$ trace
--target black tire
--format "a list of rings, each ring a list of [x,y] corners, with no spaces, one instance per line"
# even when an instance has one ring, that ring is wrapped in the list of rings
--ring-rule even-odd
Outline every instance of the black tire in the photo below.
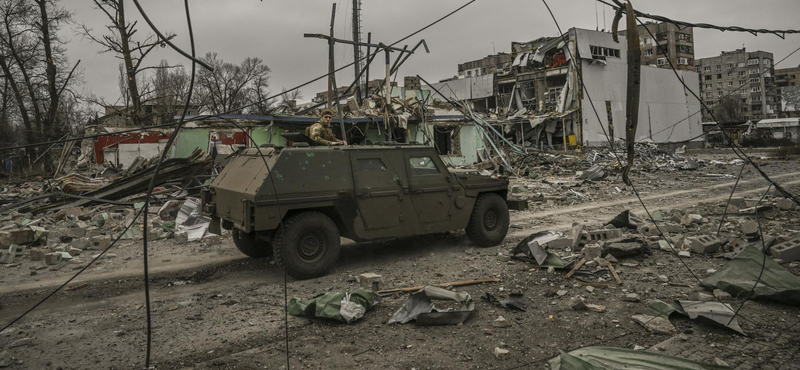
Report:
[[[244,254],[253,258],[261,258],[270,256],[272,253],[272,247],[267,241],[257,240],[254,233],[247,233],[237,229],[232,229],[232,239],[237,248]]]
[[[323,276],[331,269],[338,259],[340,251],[340,237],[338,229],[334,222],[324,214],[316,212],[304,212],[289,217],[283,221],[283,225],[278,228],[273,247],[273,254],[276,262],[289,275],[297,279],[308,279]]]
[[[503,241],[507,233],[509,225],[509,215],[507,205],[502,197],[494,193],[479,194],[472,211],[469,222],[466,228],[466,234],[471,241],[478,246],[483,247],[495,246]]]

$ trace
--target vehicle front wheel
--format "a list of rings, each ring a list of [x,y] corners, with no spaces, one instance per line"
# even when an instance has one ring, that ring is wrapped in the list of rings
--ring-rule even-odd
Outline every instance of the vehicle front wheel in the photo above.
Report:
[[[508,208],[503,198],[497,194],[491,193],[480,194],[475,203],[469,222],[466,228],[466,234],[471,241],[478,246],[483,247],[487,247],[496,245],[502,242],[507,233],[509,225],[509,217]]]
[[[256,238],[254,233],[247,233],[237,229],[232,229],[232,239],[237,248],[244,254],[253,258],[269,257],[272,253],[272,246],[266,241],[259,240]]]
[[[340,252],[340,237],[338,229],[333,221],[324,214],[317,212],[304,212],[289,217],[283,221],[283,225],[278,228],[273,247],[273,254],[276,262],[289,275],[297,279],[309,279],[325,275],[333,266],[337,260]]]

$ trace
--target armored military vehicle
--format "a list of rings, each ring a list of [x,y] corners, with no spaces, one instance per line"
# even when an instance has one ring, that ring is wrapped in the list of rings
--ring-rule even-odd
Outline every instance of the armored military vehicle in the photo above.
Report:
[[[272,254],[277,264],[294,278],[307,279],[324,275],[333,267],[339,256],[341,235],[357,242],[406,237],[464,229],[470,240],[478,246],[497,246],[505,237],[510,223],[506,201],[508,182],[507,178],[451,173],[433,148],[421,145],[387,145],[316,147],[273,147],[247,148],[238,153],[221,172],[202,196],[204,214],[212,218],[211,232],[221,233],[220,227],[231,231],[235,244],[242,253],[252,257],[264,257]]]

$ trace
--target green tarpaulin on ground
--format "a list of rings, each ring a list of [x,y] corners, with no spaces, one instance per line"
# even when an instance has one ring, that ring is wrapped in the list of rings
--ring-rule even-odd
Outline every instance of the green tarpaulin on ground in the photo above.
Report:
[[[551,370],[603,370],[626,369],[653,370],[719,370],[730,369],[729,367],[711,364],[705,364],[690,360],[647,351],[607,347],[586,347],[566,353],[562,351],[561,355],[550,361]]]
[[[352,291],[338,292],[330,292],[321,294],[308,299],[291,298],[288,304],[288,313],[293,316],[314,318],[312,317],[331,319],[349,323],[360,319],[366,311],[378,304],[379,300],[379,296],[373,291],[361,289],[356,289]]]
[[[764,255],[757,249],[749,245],[736,257],[716,272],[702,281],[703,287],[710,290],[719,289],[728,293],[737,299],[754,298],[762,298],[793,305],[800,305],[800,278],[788,271],[767,256],[764,265],[764,270],[758,284],[752,294],[750,293],[761,272]]]

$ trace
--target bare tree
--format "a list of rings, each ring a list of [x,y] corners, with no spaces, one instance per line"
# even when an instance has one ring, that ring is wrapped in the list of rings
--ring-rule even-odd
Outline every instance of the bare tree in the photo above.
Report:
[[[746,121],[746,118],[744,110],[745,104],[741,98],[728,97],[716,103],[718,104],[713,109],[714,115],[718,121],[718,123],[726,124],[733,123],[742,123]]]
[[[144,59],[158,46],[163,45],[156,35],[149,34],[141,41],[134,40],[134,36],[137,32],[137,22],[127,22],[126,17],[124,0],[93,0],[97,9],[103,12],[107,17],[110,23],[106,25],[107,33],[99,36],[95,35],[92,30],[85,25],[82,25],[83,34],[94,42],[104,47],[103,52],[111,52],[123,62],[124,81],[122,85],[126,86],[124,97],[125,106],[132,108],[124,110],[134,126],[140,126],[142,122],[142,109],[144,92],[141,83],[146,80],[139,75],[146,70],[160,68],[143,66]],[[172,39],[175,34],[168,34],[167,38]]]
[[[154,102],[164,114],[166,119],[180,111],[185,103],[185,99],[188,93],[190,78],[182,66],[170,66],[166,60],[162,60],[151,79],[150,84],[152,92],[150,101]]]
[[[25,140],[29,143],[44,141],[62,135],[66,129],[58,120],[59,105],[65,92],[74,95],[70,88],[76,81],[77,63],[70,68],[65,57],[64,41],[57,35],[62,26],[72,22],[72,14],[58,5],[57,0],[0,0],[0,70],[5,80],[3,88],[5,119],[12,116],[22,123]],[[5,98],[14,103],[18,114],[10,116]]]
[[[269,96],[268,83],[271,70],[260,58],[252,57],[246,58],[241,65],[225,62],[217,57],[217,53],[207,53],[203,60],[213,67],[213,71],[202,69],[198,71],[196,84],[197,88],[196,93],[198,105],[205,111],[212,114],[220,114],[226,112],[253,114],[267,114],[274,101],[265,99]]]
[[[288,90],[285,87],[282,89],[282,93],[280,97],[280,102],[277,108],[287,113],[295,113],[297,100],[302,99],[302,94],[300,90],[296,89],[289,92],[285,91]]]

